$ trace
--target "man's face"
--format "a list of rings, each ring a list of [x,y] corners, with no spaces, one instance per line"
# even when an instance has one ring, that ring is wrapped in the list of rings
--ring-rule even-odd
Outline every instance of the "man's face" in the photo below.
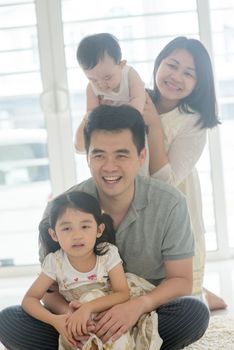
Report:
[[[88,155],[88,163],[92,175],[94,179],[99,193],[100,199],[103,197],[110,197],[114,199],[123,199],[131,201],[134,194],[134,180],[145,160],[146,153],[144,148],[138,155],[137,149],[133,141],[131,131],[127,129],[119,131],[115,131],[97,130],[92,133]]]

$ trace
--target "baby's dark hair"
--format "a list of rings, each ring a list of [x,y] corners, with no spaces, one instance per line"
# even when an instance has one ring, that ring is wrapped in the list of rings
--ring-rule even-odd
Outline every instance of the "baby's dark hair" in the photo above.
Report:
[[[108,215],[102,212],[98,200],[94,197],[84,192],[78,191],[68,192],[62,194],[51,201],[50,206],[49,221],[48,218],[41,221],[39,225],[39,244],[43,251],[45,255],[57,251],[60,247],[59,243],[54,241],[49,234],[48,231],[49,228],[55,230],[56,223],[60,216],[69,208],[80,210],[84,212],[89,213],[93,215],[98,226],[99,225],[104,222],[105,226],[104,232],[101,237],[96,239],[96,242],[94,248],[94,253],[97,255],[103,255],[107,252],[105,245],[97,246],[102,242],[107,242],[115,244],[115,232],[113,226],[113,219]]]
[[[117,65],[121,60],[122,56],[121,49],[118,42],[117,38],[112,35],[108,33],[100,33],[98,34],[90,35],[83,38],[79,44],[77,51],[77,59],[79,64],[83,69],[88,70],[93,68],[97,65],[99,61],[103,59],[106,52],[114,61]]]

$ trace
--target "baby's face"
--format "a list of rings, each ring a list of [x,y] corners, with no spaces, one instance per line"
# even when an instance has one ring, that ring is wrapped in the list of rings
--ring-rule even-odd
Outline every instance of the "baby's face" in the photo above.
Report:
[[[103,59],[99,61],[97,65],[93,68],[92,69],[84,70],[85,73],[88,79],[92,85],[96,87],[96,89],[100,90],[104,92],[111,91],[118,91],[122,75],[122,68],[125,64],[125,61],[122,61],[118,64],[116,64],[114,60],[109,55],[105,54]]]

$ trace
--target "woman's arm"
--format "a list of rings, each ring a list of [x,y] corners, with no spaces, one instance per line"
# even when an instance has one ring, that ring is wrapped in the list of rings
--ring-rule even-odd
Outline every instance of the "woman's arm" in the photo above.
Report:
[[[130,68],[128,75],[130,97],[130,99],[129,105],[130,105],[135,108],[142,114],[144,109],[145,101],[145,93],[144,84],[137,72],[132,68]]]
[[[146,92],[146,102],[144,111],[143,115],[145,123],[148,127],[148,135],[149,157],[149,171],[150,175],[152,175],[166,164],[168,163],[168,156],[165,149],[164,143],[164,139],[163,128],[161,123],[160,116],[157,111],[151,99]]]
[[[84,137],[83,132],[85,124],[86,124],[89,113],[96,107],[99,105],[99,101],[97,96],[94,93],[91,85],[90,82],[87,86],[86,91],[86,109],[87,111],[85,115],[77,129],[75,135],[75,143],[74,141],[75,148],[78,153],[82,153],[85,152]]]
[[[171,144],[167,153],[164,144],[164,138],[163,127],[161,123],[160,117],[152,101],[148,95],[144,115],[145,122],[149,127],[148,144],[149,142],[150,175],[172,185],[177,186],[188,176],[196,164],[200,157],[204,148],[206,141],[206,129],[201,129],[199,125],[195,125],[197,120],[188,114],[186,125],[181,128],[181,132],[176,137]]]
[[[68,322],[68,327],[71,335],[75,336],[78,335],[87,334],[87,322],[90,318],[91,314],[101,312],[106,310],[117,304],[123,303],[129,299],[129,290],[127,282],[121,262],[109,272],[109,276],[111,287],[112,293],[108,295],[101,297],[95,299],[80,306],[80,308],[71,315]]]

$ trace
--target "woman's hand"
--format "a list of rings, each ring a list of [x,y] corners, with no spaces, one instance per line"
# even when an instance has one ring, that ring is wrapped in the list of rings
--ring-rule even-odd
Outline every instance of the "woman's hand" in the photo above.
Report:
[[[111,338],[113,342],[119,338],[132,327],[136,324],[138,320],[143,313],[141,300],[140,298],[136,298],[122,304],[116,305],[110,309],[106,311],[99,314],[95,317],[95,321],[97,321],[95,334],[105,343]]]

